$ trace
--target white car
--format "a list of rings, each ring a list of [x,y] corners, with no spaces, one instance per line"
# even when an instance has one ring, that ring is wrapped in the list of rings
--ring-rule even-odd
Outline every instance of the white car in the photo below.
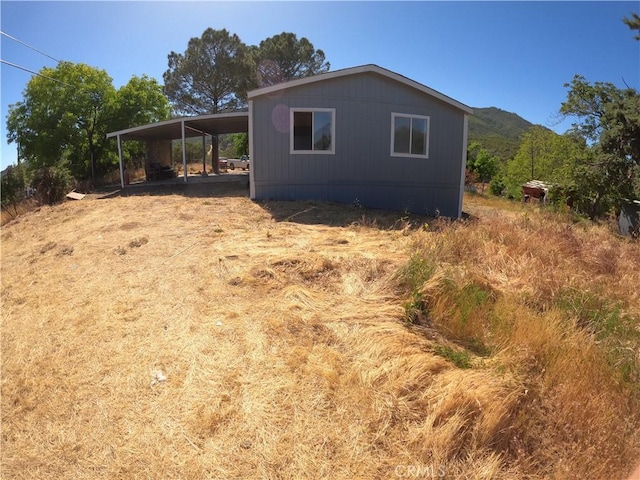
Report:
[[[249,170],[250,166],[250,160],[248,155],[242,155],[240,159],[229,159],[228,161],[228,165],[229,169],[234,170],[237,166],[237,168],[241,168],[243,170]]]

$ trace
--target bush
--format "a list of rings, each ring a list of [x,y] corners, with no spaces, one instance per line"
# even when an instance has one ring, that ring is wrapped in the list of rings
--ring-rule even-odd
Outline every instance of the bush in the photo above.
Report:
[[[500,178],[494,177],[491,181],[489,185],[489,192],[493,195],[497,196],[501,196],[503,193],[505,189],[505,184],[502,178]]]
[[[66,167],[56,166],[51,167],[45,167],[37,170],[33,173],[32,184],[36,190],[36,198],[42,204],[47,204],[52,205],[61,202],[64,198],[72,183],[72,178],[69,171]]]
[[[403,288],[411,291],[411,297],[405,304],[405,317],[408,322],[416,324],[420,324],[424,319],[424,314],[425,306],[422,298],[421,289],[423,285],[431,276],[436,268],[432,258],[422,254],[423,252],[416,251],[411,257],[407,264],[399,270],[398,277],[399,285]]]
[[[9,207],[12,206],[14,211],[13,216],[17,215],[17,204],[23,199],[25,187],[24,177],[22,167],[18,165],[19,166],[11,166],[6,169],[1,178],[1,186],[0,190],[2,207],[10,214]]]

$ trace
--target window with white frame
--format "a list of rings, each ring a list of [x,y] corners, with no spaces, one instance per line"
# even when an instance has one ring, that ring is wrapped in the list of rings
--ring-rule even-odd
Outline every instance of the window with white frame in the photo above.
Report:
[[[426,116],[396,113],[392,113],[391,132],[391,156],[415,157],[420,158],[428,158],[429,148],[429,137],[430,117]]]
[[[334,142],[335,134],[335,109],[294,108],[290,110],[291,139],[290,144],[291,153],[327,153],[331,154],[335,153],[335,146]]]

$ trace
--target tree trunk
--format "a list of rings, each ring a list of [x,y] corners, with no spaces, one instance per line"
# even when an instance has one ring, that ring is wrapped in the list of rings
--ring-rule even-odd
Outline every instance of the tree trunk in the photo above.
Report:
[[[94,157],[94,152],[92,148],[91,150],[91,177],[92,185],[95,185],[95,176]]]
[[[596,218],[598,211],[599,205],[601,201],[602,197],[602,192],[598,191],[591,207],[591,211],[589,217],[592,221]]]

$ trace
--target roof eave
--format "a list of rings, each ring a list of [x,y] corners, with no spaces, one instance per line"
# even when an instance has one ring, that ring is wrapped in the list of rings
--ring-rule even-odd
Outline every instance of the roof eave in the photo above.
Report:
[[[129,135],[149,128],[149,125],[153,125],[155,127],[165,126],[180,123],[183,119],[172,119],[150,124],[133,127],[117,131],[107,133],[105,138],[114,138],[118,136]]]
[[[336,78],[363,73],[375,73],[399,82],[432,96],[444,102],[457,108],[470,115],[473,114],[473,110],[468,106],[433,89],[401,75],[376,65],[369,64],[361,66],[344,69],[294,80],[258,89],[248,92],[248,98],[252,99],[287,89]]]

